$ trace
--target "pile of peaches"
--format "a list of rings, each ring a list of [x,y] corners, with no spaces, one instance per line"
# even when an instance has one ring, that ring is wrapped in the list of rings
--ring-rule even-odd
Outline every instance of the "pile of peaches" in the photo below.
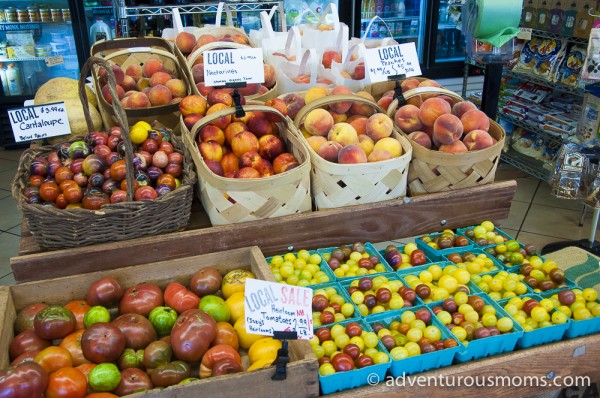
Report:
[[[428,149],[432,149],[447,153],[463,153],[488,148],[496,143],[496,139],[489,135],[490,121],[485,113],[477,109],[476,105],[471,102],[456,102],[448,96],[435,94],[422,94],[408,99],[407,104],[399,108],[395,113],[394,120],[397,126],[414,142]],[[420,81],[412,77],[403,81],[401,85],[403,92],[419,87],[442,87],[433,80]],[[380,106],[389,106],[392,100],[393,91],[385,93],[379,101]]]
[[[228,34],[218,37],[211,34],[203,34],[196,39],[195,35],[188,32],[180,32],[175,39],[175,44],[184,55],[190,59],[194,54],[195,50],[207,44],[215,42],[221,42],[225,43],[229,42],[241,44],[250,46],[247,35],[239,34]],[[266,93],[273,88],[276,82],[276,73],[274,67],[269,64],[264,64],[264,74],[265,80],[264,84],[252,83],[243,88],[239,88],[239,93],[243,96],[261,95]],[[199,93],[205,97],[212,91],[219,88],[205,85],[204,78],[204,64],[203,55],[201,54],[194,59],[191,71],[194,82]]]
[[[374,98],[368,92],[360,92],[353,94],[351,90],[345,86],[338,86],[330,90],[323,86],[315,86],[307,90],[303,99],[297,94],[289,94],[282,99],[288,105],[288,115],[293,114],[298,103],[309,104],[313,101],[333,95],[355,95],[369,100],[373,105],[367,103],[355,101],[332,101],[325,107],[318,107],[308,112],[302,122],[300,127],[309,144],[316,153],[324,159],[331,162],[343,164],[352,164],[382,161],[398,157],[404,153],[400,142],[392,137],[393,127],[393,122],[387,115],[376,110]]]
[[[125,72],[120,66],[115,64],[111,65],[117,84],[116,88],[120,103],[125,109],[138,108],[146,108],[177,103],[188,94],[188,88],[186,82],[178,78],[176,71],[168,70],[161,59],[157,57],[150,57],[143,65],[137,64],[132,64],[126,67]],[[108,89],[105,69],[99,69],[99,80],[103,97],[111,105],[113,98]]]

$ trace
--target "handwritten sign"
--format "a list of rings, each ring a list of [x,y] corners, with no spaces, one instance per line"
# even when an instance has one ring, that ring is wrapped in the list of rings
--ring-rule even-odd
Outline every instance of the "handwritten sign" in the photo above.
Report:
[[[233,49],[206,51],[203,53],[204,59],[204,74],[206,86],[219,86],[228,83],[246,82],[247,83],[262,83],[266,80],[264,78],[263,55],[261,48],[250,48],[246,49]]]
[[[299,339],[310,339],[313,335],[312,308],[312,289],[308,288],[270,282],[254,279],[247,279],[245,287],[245,314],[246,332],[254,334],[273,336],[274,331],[296,331]]]
[[[413,42],[403,44],[377,48],[367,49],[365,57],[366,69],[367,69],[372,83],[386,81],[388,80],[388,76],[392,76],[404,74],[408,77],[421,75],[421,71],[415,45]]]
[[[33,106],[29,106],[7,110],[15,139],[16,142],[20,142],[41,139],[51,137],[71,134],[71,131],[64,102]]]
[[[518,32],[517,38],[523,40],[531,40],[532,34],[532,29],[530,28],[526,28],[520,27],[519,30],[519,34]]]
[[[62,64],[64,64],[64,60],[62,56],[60,55],[55,56],[46,58],[45,57],[45,62],[47,67],[50,67]]]

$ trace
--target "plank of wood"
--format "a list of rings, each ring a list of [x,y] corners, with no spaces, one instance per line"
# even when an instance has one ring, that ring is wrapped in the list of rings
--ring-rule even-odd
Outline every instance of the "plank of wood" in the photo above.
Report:
[[[497,221],[507,219],[516,186],[516,181],[506,181],[483,186],[416,197],[293,215],[244,223],[191,230],[119,242],[26,255],[11,258],[11,264],[17,283],[117,268],[162,260],[166,260],[257,245],[267,255],[285,252],[291,246],[297,248],[314,249],[359,241],[381,242],[452,228],[476,224],[486,219]]]

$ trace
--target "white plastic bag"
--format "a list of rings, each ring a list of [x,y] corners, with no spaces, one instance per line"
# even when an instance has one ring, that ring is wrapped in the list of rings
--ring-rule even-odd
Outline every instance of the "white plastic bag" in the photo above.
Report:
[[[338,10],[336,4],[330,3],[321,15],[318,22],[315,24],[306,24],[300,26],[302,35],[302,46],[306,49],[315,49],[320,55],[327,48],[335,47],[338,41],[338,37],[343,26],[348,26],[340,22]],[[344,41],[348,43],[349,37],[349,30],[347,29],[341,33],[345,35]],[[330,13],[332,21],[331,24],[327,23],[326,18]]]
[[[298,27],[292,26],[286,34],[286,40],[281,47],[272,49],[263,53],[265,62],[270,64],[277,68],[278,64],[285,61],[293,63],[299,64],[303,54],[303,51],[301,41],[301,35]]]
[[[335,84],[335,78],[330,70],[323,68],[319,61],[316,51],[313,49],[306,49],[299,64],[286,61],[280,62],[276,68],[277,80],[280,94],[285,94],[293,92],[305,91],[316,85],[323,85],[332,88]]]
[[[260,13],[261,27],[259,30],[250,30],[249,35],[250,39],[258,46],[262,48],[264,57],[266,58],[268,53],[284,48],[288,35],[287,30],[286,19],[284,11],[280,6],[273,6],[270,12],[263,11]],[[275,32],[271,24],[271,20],[275,15],[279,16],[281,31]]]
[[[336,62],[332,63],[331,71],[336,78],[336,83],[339,85],[344,85],[354,92],[363,91],[370,83],[369,77],[366,73],[365,66],[364,57],[366,49],[364,43],[358,43],[349,50],[345,58],[344,62],[340,63]]]

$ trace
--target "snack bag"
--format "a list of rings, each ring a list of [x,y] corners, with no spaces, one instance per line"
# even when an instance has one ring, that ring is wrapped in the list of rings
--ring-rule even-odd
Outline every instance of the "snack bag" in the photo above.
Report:
[[[581,79],[587,79],[600,80],[600,29],[594,27],[591,31],[588,43],[587,51],[587,55],[581,72]]]
[[[541,43],[542,39],[536,37],[532,37],[531,40],[525,43],[522,50],[518,61],[514,69],[515,72],[528,73],[532,73],[533,69],[536,65],[538,48]]]
[[[574,45],[569,51],[560,69],[560,83],[572,86],[577,87],[584,62],[585,62],[587,51],[585,48]]]
[[[546,38],[543,39],[538,48],[536,59],[536,63],[533,69],[534,74],[538,75],[548,80],[552,80],[553,73],[553,69],[558,61],[560,61],[561,53],[565,51],[565,43],[562,39]]]

